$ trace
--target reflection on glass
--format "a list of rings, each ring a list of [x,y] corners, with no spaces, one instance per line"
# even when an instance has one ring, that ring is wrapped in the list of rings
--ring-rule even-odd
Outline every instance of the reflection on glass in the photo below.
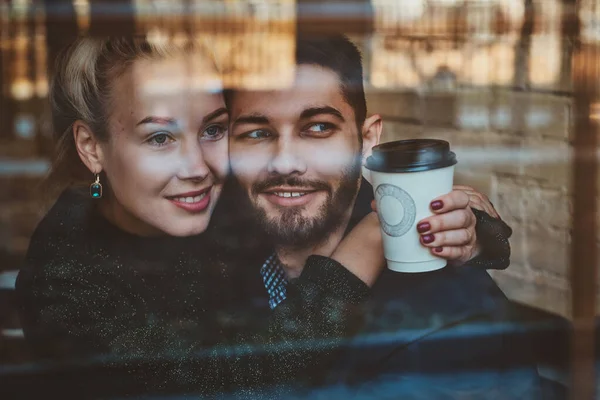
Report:
[[[403,32],[413,35],[452,35],[456,31],[473,35],[479,38],[486,38],[495,33],[498,28],[505,31],[513,31],[519,28],[524,17],[524,2],[520,0],[482,0],[478,1],[462,0],[437,0],[433,1],[421,0],[411,0],[399,2],[391,0],[372,0],[375,13],[375,30],[382,33]]]
[[[562,50],[561,46],[562,42],[560,36],[557,32],[553,34],[537,35],[532,38],[530,50],[529,67],[529,80],[534,85],[550,85],[554,83],[559,79],[561,70],[561,54]]]
[[[155,43],[182,43],[188,40],[201,40],[214,48],[215,55],[222,69],[224,85],[229,87],[244,88],[275,88],[287,86],[291,83],[295,69],[294,60],[296,23],[295,0],[243,1],[236,0],[232,1],[150,2],[146,0],[134,0],[137,29],[145,34],[149,41]]]
[[[582,24],[581,35],[582,41],[600,43],[600,7],[597,0],[582,0],[578,2],[580,4],[579,15]]]
[[[89,0],[73,0],[73,4],[75,12],[77,16],[77,23],[81,31],[84,32],[89,28],[90,20],[90,5]]]

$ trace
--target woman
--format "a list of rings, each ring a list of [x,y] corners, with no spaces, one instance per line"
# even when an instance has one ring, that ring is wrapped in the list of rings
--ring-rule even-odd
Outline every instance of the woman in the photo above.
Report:
[[[215,240],[218,229],[205,234],[223,188],[228,168],[227,139],[227,114],[218,84],[218,75],[204,47],[195,41],[179,45],[160,46],[140,39],[80,39],[62,54],[50,94],[59,151],[49,181],[70,185],[88,179],[85,190],[67,189],[37,228],[31,242],[26,263],[18,277],[17,289],[22,302],[22,321],[27,338],[41,355],[66,358],[100,353],[115,355],[126,364],[168,355],[176,362],[142,378],[159,386],[181,381],[208,390],[223,390],[232,379],[243,387],[256,380],[291,378],[316,365],[329,350],[305,352],[292,346],[269,352],[260,366],[236,356],[220,356],[218,344],[285,344],[297,339],[336,338],[352,333],[360,314],[359,306],[382,267],[381,247],[377,217],[373,214],[364,219],[330,257],[310,257],[308,263],[334,274],[338,287],[328,289],[301,275],[290,289],[285,305],[272,311],[248,303],[253,294],[265,290],[258,274],[247,267],[252,254],[228,255]],[[209,353],[200,364],[193,364],[193,353],[207,348]],[[362,281],[350,272],[360,268]],[[347,257],[358,248],[360,257]],[[269,376],[266,365],[276,369]],[[348,260],[343,267],[335,260]]]

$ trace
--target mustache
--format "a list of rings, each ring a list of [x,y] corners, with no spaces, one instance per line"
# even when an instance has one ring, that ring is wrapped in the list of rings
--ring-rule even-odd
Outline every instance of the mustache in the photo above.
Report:
[[[304,179],[294,176],[285,176],[279,175],[277,176],[273,176],[252,185],[252,192],[255,194],[260,193],[279,186],[292,186],[303,187],[318,190],[331,191],[330,185],[323,181],[316,180]]]

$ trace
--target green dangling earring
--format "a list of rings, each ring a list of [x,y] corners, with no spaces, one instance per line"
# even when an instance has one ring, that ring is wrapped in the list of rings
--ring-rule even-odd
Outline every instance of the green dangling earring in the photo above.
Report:
[[[90,186],[90,196],[93,198],[98,199],[102,197],[102,186],[100,182],[99,174],[97,172],[95,175],[95,180]]]

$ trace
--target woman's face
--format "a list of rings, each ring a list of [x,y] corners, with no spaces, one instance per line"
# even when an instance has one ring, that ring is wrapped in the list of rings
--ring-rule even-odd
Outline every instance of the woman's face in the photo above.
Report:
[[[125,230],[143,236],[166,234],[174,236],[187,236],[201,233],[206,230],[213,210],[219,197],[228,168],[228,142],[227,138],[228,116],[221,93],[211,93],[208,87],[216,75],[210,66],[200,57],[189,55],[161,60],[139,59],[113,82],[108,126],[109,140],[101,144],[102,166],[110,185],[111,193],[103,207],[112,221]]]

